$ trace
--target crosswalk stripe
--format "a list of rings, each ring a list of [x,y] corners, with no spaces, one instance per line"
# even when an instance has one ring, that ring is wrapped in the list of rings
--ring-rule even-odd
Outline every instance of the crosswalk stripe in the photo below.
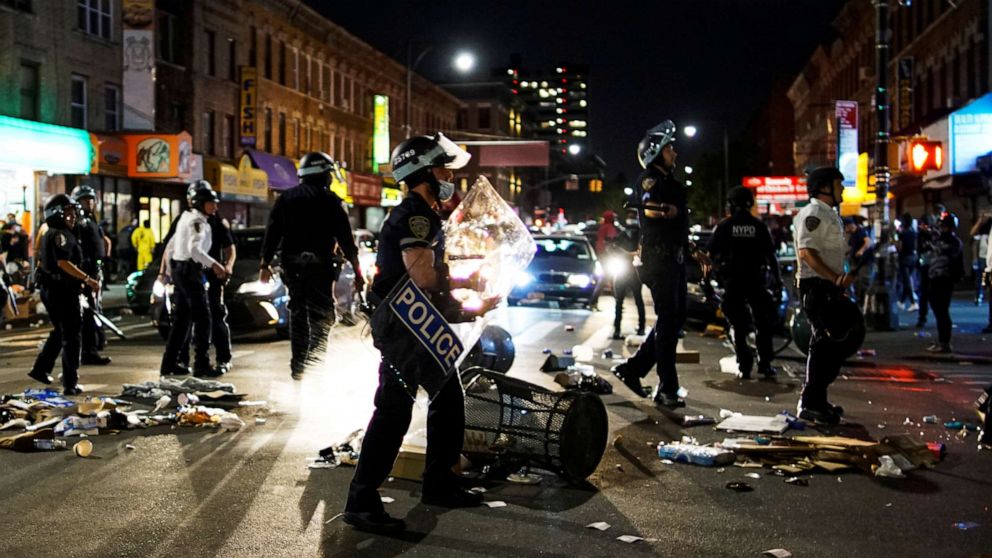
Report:
[[[543,320],[526,329],[519,335],[514,337],[514,344],[523,345],[535,343],[546,336],[549,333],[562,324],[560,322]]]

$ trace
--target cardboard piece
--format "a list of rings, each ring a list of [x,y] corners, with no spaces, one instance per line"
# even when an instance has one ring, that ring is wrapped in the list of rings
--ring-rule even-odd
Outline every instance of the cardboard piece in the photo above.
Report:
[[[728,418],[716,426],[717,430],[745,432],[768,433],[775,433],[780,434],[785,432],[790,427],[784,415],[768,416],[744,415],[736,415]]]

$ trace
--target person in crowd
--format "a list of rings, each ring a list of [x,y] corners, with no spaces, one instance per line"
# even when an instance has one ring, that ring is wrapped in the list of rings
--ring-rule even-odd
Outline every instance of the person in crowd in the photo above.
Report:
[[[926,349],[934,353],[952,353],[950,342],[953,324],[950,312],[951,300],[955,283],[963,278],[964,272],[963,243],[957,235],[958,219],[953,213],[944,213],[938,221],[939,235],[931,246],[931,252],[929,270],[929,290],[928,297],[937,323],[938,341]]]
[[[103,265],[111,243],[96,220],[95,214],[96,192],[90,185],[78,185],[71,193],[72,198],[80,207],[80,214],[76,221],[74,234],[82,249],[83,259],[81,268],[87,275],[98,278],[103,286]],[[101,297],[98,292],[84,286],[83,293],[86,303],[83,309],[82,334],[82,351],[81,362],[85,365],[109,365],[112,358],[101,355],[99,351],[106,345],[106,338],[102,327],[96,318],[96,313],[102,313]]]
[[[874,279],[876,267],[875,248],[874,242],[868,229],[858,217],[848,217],[843,220],[848,241],[848,267],[856,278],[853,285],[855,299],[859,306],[863,307],[868,290]]]
[[[984,293],[985,289],[984,278],[984,274],[989,244],[990,230],[992,230],[992,213],[983,213],[977,221],[975,222],[970,231],[973,241],[972,245],[973,249],[972,268],[974,278],[975,292],[975,305],[979,306],[985,301]]]
[[[137,253],[137,262],[136,266],[138,270],[144,270],[152,261],[156,240],[152,230],[150,220],[144,220],[141,227],[134,230],[131,237],[131,243]]]
[[[929,296],[930,288],[930,276],[929,272],[933,245],[939,235],[939,230],[937,223],[941,214],[937,212],[936,216],[924,214],[918,222],[919,227],[917,239],[917,253],[919,257],[918,278],[918,319],[916,325],[917,330],[925,327],[930,306]],[[944,212],[944,206],[936,203],[935,210]]]
[[[896,243],[898,259],[898,298],[897,303],[900,309],[913,313],[919,309],[917,303],[914,285],[914,276],[918,262],[917,245],[917,234],[915,221],[909,213],[904,213],[900,219]]]
[[[138,222],[137,219],[132,219],[118,233],[118,241],[116,245],[116,251],[119,264],[119,273],[125,277],[136,270],[137,260],[137,251],[132,241],[132,236],[137,227]]]
[[[613,276],[613,292],[615,300],[614,328],[612,338],[616,340],[624,338],[621,330],[624,302],[628,292],[632,295],[638,314],[638,325],[636,335],[644,335],[646,317],[645,306],[642,294],[642,283],[638,275],[638,271],[634,264],[634,257],[638,249],[640,240],[640,228],[635,211],[629,216],[626,220],[624,228],[611,244],[611,248],[607,255],[608,267],[611,260],[615,263],[616,269],[612,270]]]

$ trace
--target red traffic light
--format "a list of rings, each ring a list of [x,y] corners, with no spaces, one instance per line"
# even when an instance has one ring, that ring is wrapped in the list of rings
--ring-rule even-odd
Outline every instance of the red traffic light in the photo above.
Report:
[[[909,142],[907,156],[910,170],[914,173],[921,174],[931,170],[940,170],[943,168],[944,158],[943,146],[941,141],[934,141],[923,139],[914,139]]]

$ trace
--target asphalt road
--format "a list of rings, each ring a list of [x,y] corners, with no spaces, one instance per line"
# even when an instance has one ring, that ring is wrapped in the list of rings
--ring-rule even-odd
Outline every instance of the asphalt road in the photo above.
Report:
[[[774,475],[744,479],[751,470],[662,464],[652,446],[689,434],[709,443],[725,437],[708,426],[684,429],[645,400],[637,400],[612,378],[616,393],[605,397],[612,436],[623,434],[620,447],[609,446],[597,472],[582,486],[571,486],[549,475],[537,486],[488,482],[486,499],[506,501],[507,507],[451,511],[419,505],[420,484],[399,480],[385,484],[382,494],[396,499],[386,509],[408,521],[410,532],[393,539],[354,532],[338,518],[353,469],[308,470],[307,458],[365,424],[371,412],[378,355],[357,327],[335,329],[326,362],[297,383],[288,376],[288,341],[241,339],[235,345],[235,368],[226,379],[267,407],[245,411],[247,427],[236,434],[193,428],[161,428],[95,437],[94,457],[82,460],[66,452],[25,454],[0,451],[1,556],[474,556],[760,556],[765,549],[786,548],[796,556],[974,556],[992,553],[992,452],[977,453],[974,433],[960,441],[938,425],[915,426],[926,415],[971,418],[971,402],[992,377],[989,365],[961,359],[936,362],[917,359],[923,341],[911,331],[870,335],[865,347],[876,347],[879,355],[846,368],[831,393],[846,409],[847,424],[829,432],[880,437],[901,432],[948,443],[949,457],[933,471],[913,472],[904,480],[879,480],[860,473],[813,474],[807,487],[790,486]],[[783,355],[784,373],[777,382],[743,382],[720,370],[719,359],[730,354],[721,341],[688,331],[685,347],[702,352],[702,364],[679,366],[682,383],[689,391],[687,413],[716,415],[722,407],[755,415],[795,409],[803,362],[795,353]],[[609,361],[599,357],[606,346],[620,352],[620,342],[608,340],[613,313],[543,308],[502,309],[494,319],[513,333],[518,353],[511,375],[553,388],[551,377],[538,371],[545,347],[557,351],[584,343],[595,348],[597,371],[608,376]],[[139,316],[127,316],[120,320],[130,339],[115,342],[104,352],[115,360],[108,368],[83,367],[80,379],[90,393],[117,394],[122,383],[155,379],[164,344]],[[0,331],[0,394],[35,386],[25,377],[45,329]],[[959,327],[960,346],[988,347],[978,336],[964,343],[974,324]],[[723,487],[731,480],[747,480],[756,490],[739,494]],[[652,540],[626,545],[615,538],[632,534]],[[598,520],[612,525],[604,532],[584,527]],[[955,527],[958,521],[978,524],[964,531]],[[266,416],[267,423],[255,425],[251,414]],[[612,300],[603,297],[601,308],[612,309]]]

